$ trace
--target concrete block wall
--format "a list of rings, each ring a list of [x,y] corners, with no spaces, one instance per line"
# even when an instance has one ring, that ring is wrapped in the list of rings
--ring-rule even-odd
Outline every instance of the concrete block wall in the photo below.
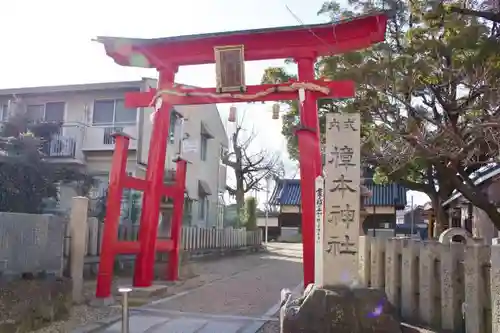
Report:
[[[360,280],[366,286],[384,289],[390,302],[396,307],[404,320],[426,325],[437,330],[472,333],[487,333],[500,332],[500,244],[486,245],[479,243],[471,243],[467,244],[455,243],[444,244],[436,241],[421,241],[405,238],[376,239],[369,236],[360,236],[359,268]]]
[[[35,275],[42,272],[58,276],[62,276],[63,262],[63,254],[62,250],[64,239],[64,230],[67,226],[67,221],[57,216],[46,214],[41,215],[31,214],[0,212],[0,275],[18,277],[25,273],[30,273]]]

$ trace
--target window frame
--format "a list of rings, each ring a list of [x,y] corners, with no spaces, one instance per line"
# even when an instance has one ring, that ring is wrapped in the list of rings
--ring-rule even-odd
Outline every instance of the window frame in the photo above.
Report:
[[[203,161],[207,161],[208,152],[209,138],[208,136],[203,133],[201,133],[200,142],[200,160]]]
[[[201,194],[201,192],[198,196],[198,220],[201,221],[207,221],[209,205],[208,195],[206,194]]]
[[[0,107],[1,107],[0,114],[0,122],[6,122],[8,120],[9,106],[8,104],[1,104]]]
[[[170,144],[174,144],[176,139],[175,135],[176,133],[177,126],[179,122],[179,119],[182,119],[182,115],[175,110],[175,108],[172,108],[170,115],[169,132],[169,142]]]
[[[92,114],[91,125],[95,127],[114,127],[133,126],[137,125],[137,108],[125,108],[128,109],[135,109],[135,116],[134,121],[122,122],[117,122],[116,119],[117,102],[122,100],[124,104],[124,98],[104,98],[100,99],[94,99],[92,106]],[[110,102],[111,100],[113,103],[113,113],[111,122],[103,123],[96,123],[94,119],[95,117],[96,103],[101,102]]]
[[[67,103],[68,102],[59,100],[60,101],[50,101],[39,103],[27,104],[26,107],[26,111],[29,118],[29,114],[28,111],[30,107],[38,107],[42,106],[43,108],[43,115],[42,119],[34,120],[32,121],[35,121],[50,122],[46,119],[47,115],[47,105],[50,104],[62,104],[63,106],[63,110],[62,119],[57,121],[58,122],[65,122],[66,117],[66,113]],[[8,112],[8,105],[7,107],[7,114]],[[52,122],[56,122],[56,121],[49,121]],[[4,121],[6,120],[1,120]]]

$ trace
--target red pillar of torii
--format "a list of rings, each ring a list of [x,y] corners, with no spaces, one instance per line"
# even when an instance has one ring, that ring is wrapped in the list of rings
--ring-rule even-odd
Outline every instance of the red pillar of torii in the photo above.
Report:
[[[143,92],[125,94],[125,104],[129,107],[157,107],[151,138],[140,225],[138,254],[133,286],[150,286],[152,282],[155,251],[161,249],[171,251],[171,256],[168,279],[177,279],[178,251],[182,212],[174,198],[174,217],[172,223],[172,239],[168,244],[168,249],[163,249],[156,238],[160,199],[164,193],[163,178],[170,112],[174,105],[296,100],[300,100],[300,126],[297,132],[299,144],[300,160],[304,285],[314,282],[314,180],[322,171],[317,100],[327,98],[350,98],[354,96],[354,84],[350,81],[333,81],[315,80],[314,64],[317,57],[331,55],[363,48],[384,40],[388,16],[386,11],[335,23],[241,31],[152,39],[137,39],[100,37],[96,40],[104,45],[107,53],[119,65],[152,68],[156,68],[159,73],[158,88]],[[245,86],[243,61],[292,58],[298,64],[298,81],[268,85]],[[175,74],[180,66],[216,63],[217,75],[217,88],[196,88],[174,84]],[[110,280],[109,276],[114,250],[103,250],[99,274],[97,297],[109,297]],[[111,183],[108,203],[118,205],[120,198],[118,191],[111,191]],[[123,166],[123,161],[113,160],[112,173]],[[105,237],[114,238],[107,233],[116,233],[113,226],[106,225]],[[115,212],[108,212],[106,220],[119,219]],[[180,188],[182,179],[175,185]]]

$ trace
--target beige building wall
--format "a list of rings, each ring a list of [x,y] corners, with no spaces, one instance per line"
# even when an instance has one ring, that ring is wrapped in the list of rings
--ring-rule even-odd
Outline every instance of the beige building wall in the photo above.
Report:
[[[224,192],[226,181],[226,167],[221,164],[220,156],[221,148],[228,146],[228,139],[217,108],[215,104],[208,105],[180,105],[174,107],[175,111],[182,115],[183,119],[176,123],[174,142],[169,142],[167,149],[166,169],[175,170],[175,164],[174,160],[179,154],[180,146],[182,158],[188,161],[186,181],[186,189],[190,198],[194,200],[192,206],[191,225],[214,227],[220,219],[219,215],[219,193]],[[142,108],[139,113],[139,118],[138,162],[146,165],[152,128],[151,118],[154,108]],[[203,197],[199,187],[208,187],[210,193],[207,197],[208,207],[205,214],[200,215],[200,207]],[[201,161],[201,145],[202,133],[211,136],[207,141],[206,161]],[[146,85],[153,86],[155,82],[149,81]]]
[[[75,158],[67,162],[77,162],[86,166],[90,173],[97,175],[104,179],[109,173],[114,145],[102,145],[104,126],[93,126],[92,122],[94,101],[101,99],[123,99],[125,91],[144,91],[151,87],[156,87],[156,80],[146,78],[140,81],[82,85],[53,87],[43,87],[0,90],[0,106],[9,105],[9,110],[25,110],[27,105],[42,104],[49,102],[65,102],[63,133],[76,138],[77,142]],[[189,161],[187,173],[186,187],[190,198],[194,199],[191,224],[202,226],[216,225],[218,220],[218,193],[225,190],[226,168],[220,162],[221,147],[228,147],[227,135],[219,115],[216,105],[186,105],[174,107],[185,118],[183,127],[178,121],[175,128],[175,142],[167,147],[166,169],[175,169],[174,159],[178,156],[180,140],[187,149],[183,157]],[[136,126],[124,126],[123,131],[132,137],[127,167],[127,172],[144,178],[144,167],[147,163],[152,127],[150,116],[153,112],[153,108],[138,108]],[[210,191],[208,198],[208,211],[202,219],[198,213],[199,186],[200,180]],[[208,141],[205,162],[200,159],[200,146],[202,131],[202,123],[205,132],[209,132],[211,137]],[[61,207],[70,207],[71,202],[64,199],[72,196],[73,190],[64,184],[61,188]]]

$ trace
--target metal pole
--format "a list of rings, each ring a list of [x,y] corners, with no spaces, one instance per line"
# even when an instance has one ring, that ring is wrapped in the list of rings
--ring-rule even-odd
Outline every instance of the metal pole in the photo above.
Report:
[[[129,313],[128,294],[133,290],[130,288],[119,288],[118,290],[122,295],[122,327],[121,332],[124,333],[129,333]]]
[[[413,198],[413,194],[411,197],[411,237],[413,237],[414,229],[414,214],[413,207],[414,203]]]
[[[179,157],[181,157],[182,159],[183,151],[184,132],[184,126],[185,118],[180,118],[179,125],[179,140],[178,153]],[[174,132],[175,134],[175,130],[174,128]],[[175,137],[174,135],[174,139],[175,141]],[[177,121],[176,122],[177,124]]]
[[[372,224],[372,236],[375,237],[376,237],[376,225],[377,227],[376,221],[377,223],[376,216],[376,209],[375,204],[373,201],[372,211],[373,209],[372,219],[373,223]]]
[[[268,224],[269,206],[269,196],[270,178],[268,177],[266,177],[266,201],[265,220],[265,243],[267,246],[268,242]]]

